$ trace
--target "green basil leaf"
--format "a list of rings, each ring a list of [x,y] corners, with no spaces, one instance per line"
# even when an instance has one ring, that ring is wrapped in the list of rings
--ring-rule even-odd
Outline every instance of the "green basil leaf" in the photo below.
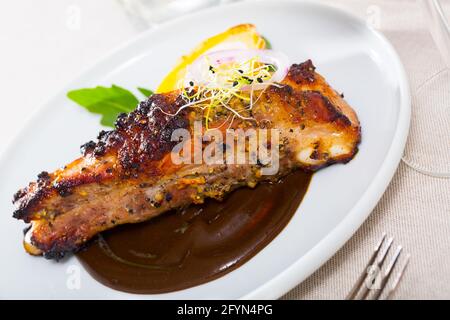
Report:
[[[155,93],[152,90],[140,87],[137,88],[144,96],[149,97],[151,96]]]
[[[262,36],[262,37],[266,44],[266,49],[272,49],[272,46],[268,39],[266,37]]]
[[[107,126],[114,127],[114,123],[117,117],[121,113],[127,113],[133,111],[140,101],[129,91],[113,84],[110,88],[101,86],[98,86],[94,88],[86,88],[69,91],[67,94],[68,98],[85,108],[90,112],[102,115],[101,124]]]

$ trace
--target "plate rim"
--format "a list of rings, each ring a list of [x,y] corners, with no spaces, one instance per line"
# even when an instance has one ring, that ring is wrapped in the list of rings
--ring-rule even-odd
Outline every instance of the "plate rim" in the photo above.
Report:
[[[388,152],[375,177],[366,190],[342,221],[303,256],[270,280],[238,299],[277,299],[298,285],[330,259],[354,234],[371,213],[383,195],[394,175],[401,160],[409,132],[411,113],[411,94],[407,74],[399,56],[394,47],[382,33],[370,27],[359,17],[345,10],[331,5],[310,0],[278,0],[277,5],[304,4],[335,12],[343,16],[359,25],[363,26],[383,44],[392,58],[398,72],[398,76],[400,93],[397,125]],[[159,31],[160,27],[166,27],[197,14],[204,14],[208,11],[226,7],[248,5],[250,2],[242,1],[217,6],[205,9],[176,18],[161,24],[156,28],[147,30],[137,34],[121,44],[101,55],[79,71],[66,84],[62,86],[40,104],[24,121],[13,137],[7,142],[0,155],[0,168],[8,159],[8,155],[17,143],[24,135],[27,127],[43,112],[51,106],[53,100],[57,100],[60,95],[77,83],[85,80],[90,71],[116,55],[139,40]],[[269,0],[257,0],[251,4],[274,4]],[[142,295],[150,297],[152,295]]]
[[[275,299],[279,298],[300,284],[334,255],[356,232],[372,212],[385,192],[399,166],[405,147],[409,132],[411,117],[411,95],[409,82],[405,68],[396,50],[387,38],[380,32],[368,26],[363,19],[345,10],[322,3],[314,3],[308,0],[282,0],[279,2],[292,3],[306,3],[334,11],[361,25],[365,26],[375,37],[379,39],[393,59],[398,72],[399,87],[400,91],[398,120],[391,144],[384,160],[375,177],[366,190],[343,220],[321,240],[304,255],[291,265],[273,278],[244,296],[240,299]],[[266,0],[260,2],[268,2]]]

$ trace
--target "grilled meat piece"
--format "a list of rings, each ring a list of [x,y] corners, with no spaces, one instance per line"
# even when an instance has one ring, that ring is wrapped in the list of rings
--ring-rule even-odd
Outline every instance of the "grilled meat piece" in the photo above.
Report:
[[[261,175],[262,163],[240,165],[228,164],[175,164],[170,156],[177,141],[170,141],[175,129],[183,128],[192,131],[194,121],[202,120],[203,112],[195,108],[181,108],[187,103],[178,91],[165,94],[156,94],[140,104],[134,112],[119,116],[115,130],[100,133],[97,142],[89,142],[82,147],[83,157],[52,173],[42,172],[37,180],[15,194],[13,201],[17,209],[13,216],[32,225],[26,236],[25,249],[32,254],[42,254],[46,257],[59,259],[69,252],[76,251],[99,232],[127,223],[135,223],[147,220],[171,209],[202,202],[208,197],[220,200],[229,192],[241,186],[254,186],[261,181],[275,181],[297,169],[313,171],[337,162],[346,163],[354,157],[360,140],[360,127],[356,114],[337,92],[333,90],[316,71],[311,61],[300,64],[294,64],[281,84],[270,86],[258,94],[258,99],[250,111],[241,99],[235,98],[230,103],[235,110],[240,109],[254,120],[234,118],[231,128],[270,128],[279,131],[281,144],[278,173],[270,176]],[[223,122],[230,115],[218,108],[213,116],[212,127]],[[219,130],[226,131],[227,124]]]

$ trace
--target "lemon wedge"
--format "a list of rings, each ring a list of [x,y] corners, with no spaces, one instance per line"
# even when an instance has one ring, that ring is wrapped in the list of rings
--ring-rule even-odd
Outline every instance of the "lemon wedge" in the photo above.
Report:
[[[255,25],[250,24],[242,24],[233,27],[204,41],[192,50],[189,54],[182,56],[180,60],[177,64],[167,75],[156,90],[157,93],[162,93],[176,90],[184,78],[185,76],[187,67],[191,64],[198,58],[205,53],[219,50],[234,49],[265,49],[267,45],[265,39],[257,33]]]

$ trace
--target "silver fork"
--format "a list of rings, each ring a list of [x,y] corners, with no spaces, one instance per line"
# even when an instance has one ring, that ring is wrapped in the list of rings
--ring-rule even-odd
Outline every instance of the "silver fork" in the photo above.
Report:
[[[393,274],[394,269],[398,263],[403,250],[402,246],[397,246],[394,253],[383,271],[384,263],[391,249],[393,242],[393,237],[387,237],[385,232],[375,248],[367,264],[349,293],[346,297],[346,300],[379,300],[382,293],[386,290],[385,299],[390,299],[397,288],[410,259],[410,254],[407,254],[402,264],[392,281],[388,286],[389,280]]]

